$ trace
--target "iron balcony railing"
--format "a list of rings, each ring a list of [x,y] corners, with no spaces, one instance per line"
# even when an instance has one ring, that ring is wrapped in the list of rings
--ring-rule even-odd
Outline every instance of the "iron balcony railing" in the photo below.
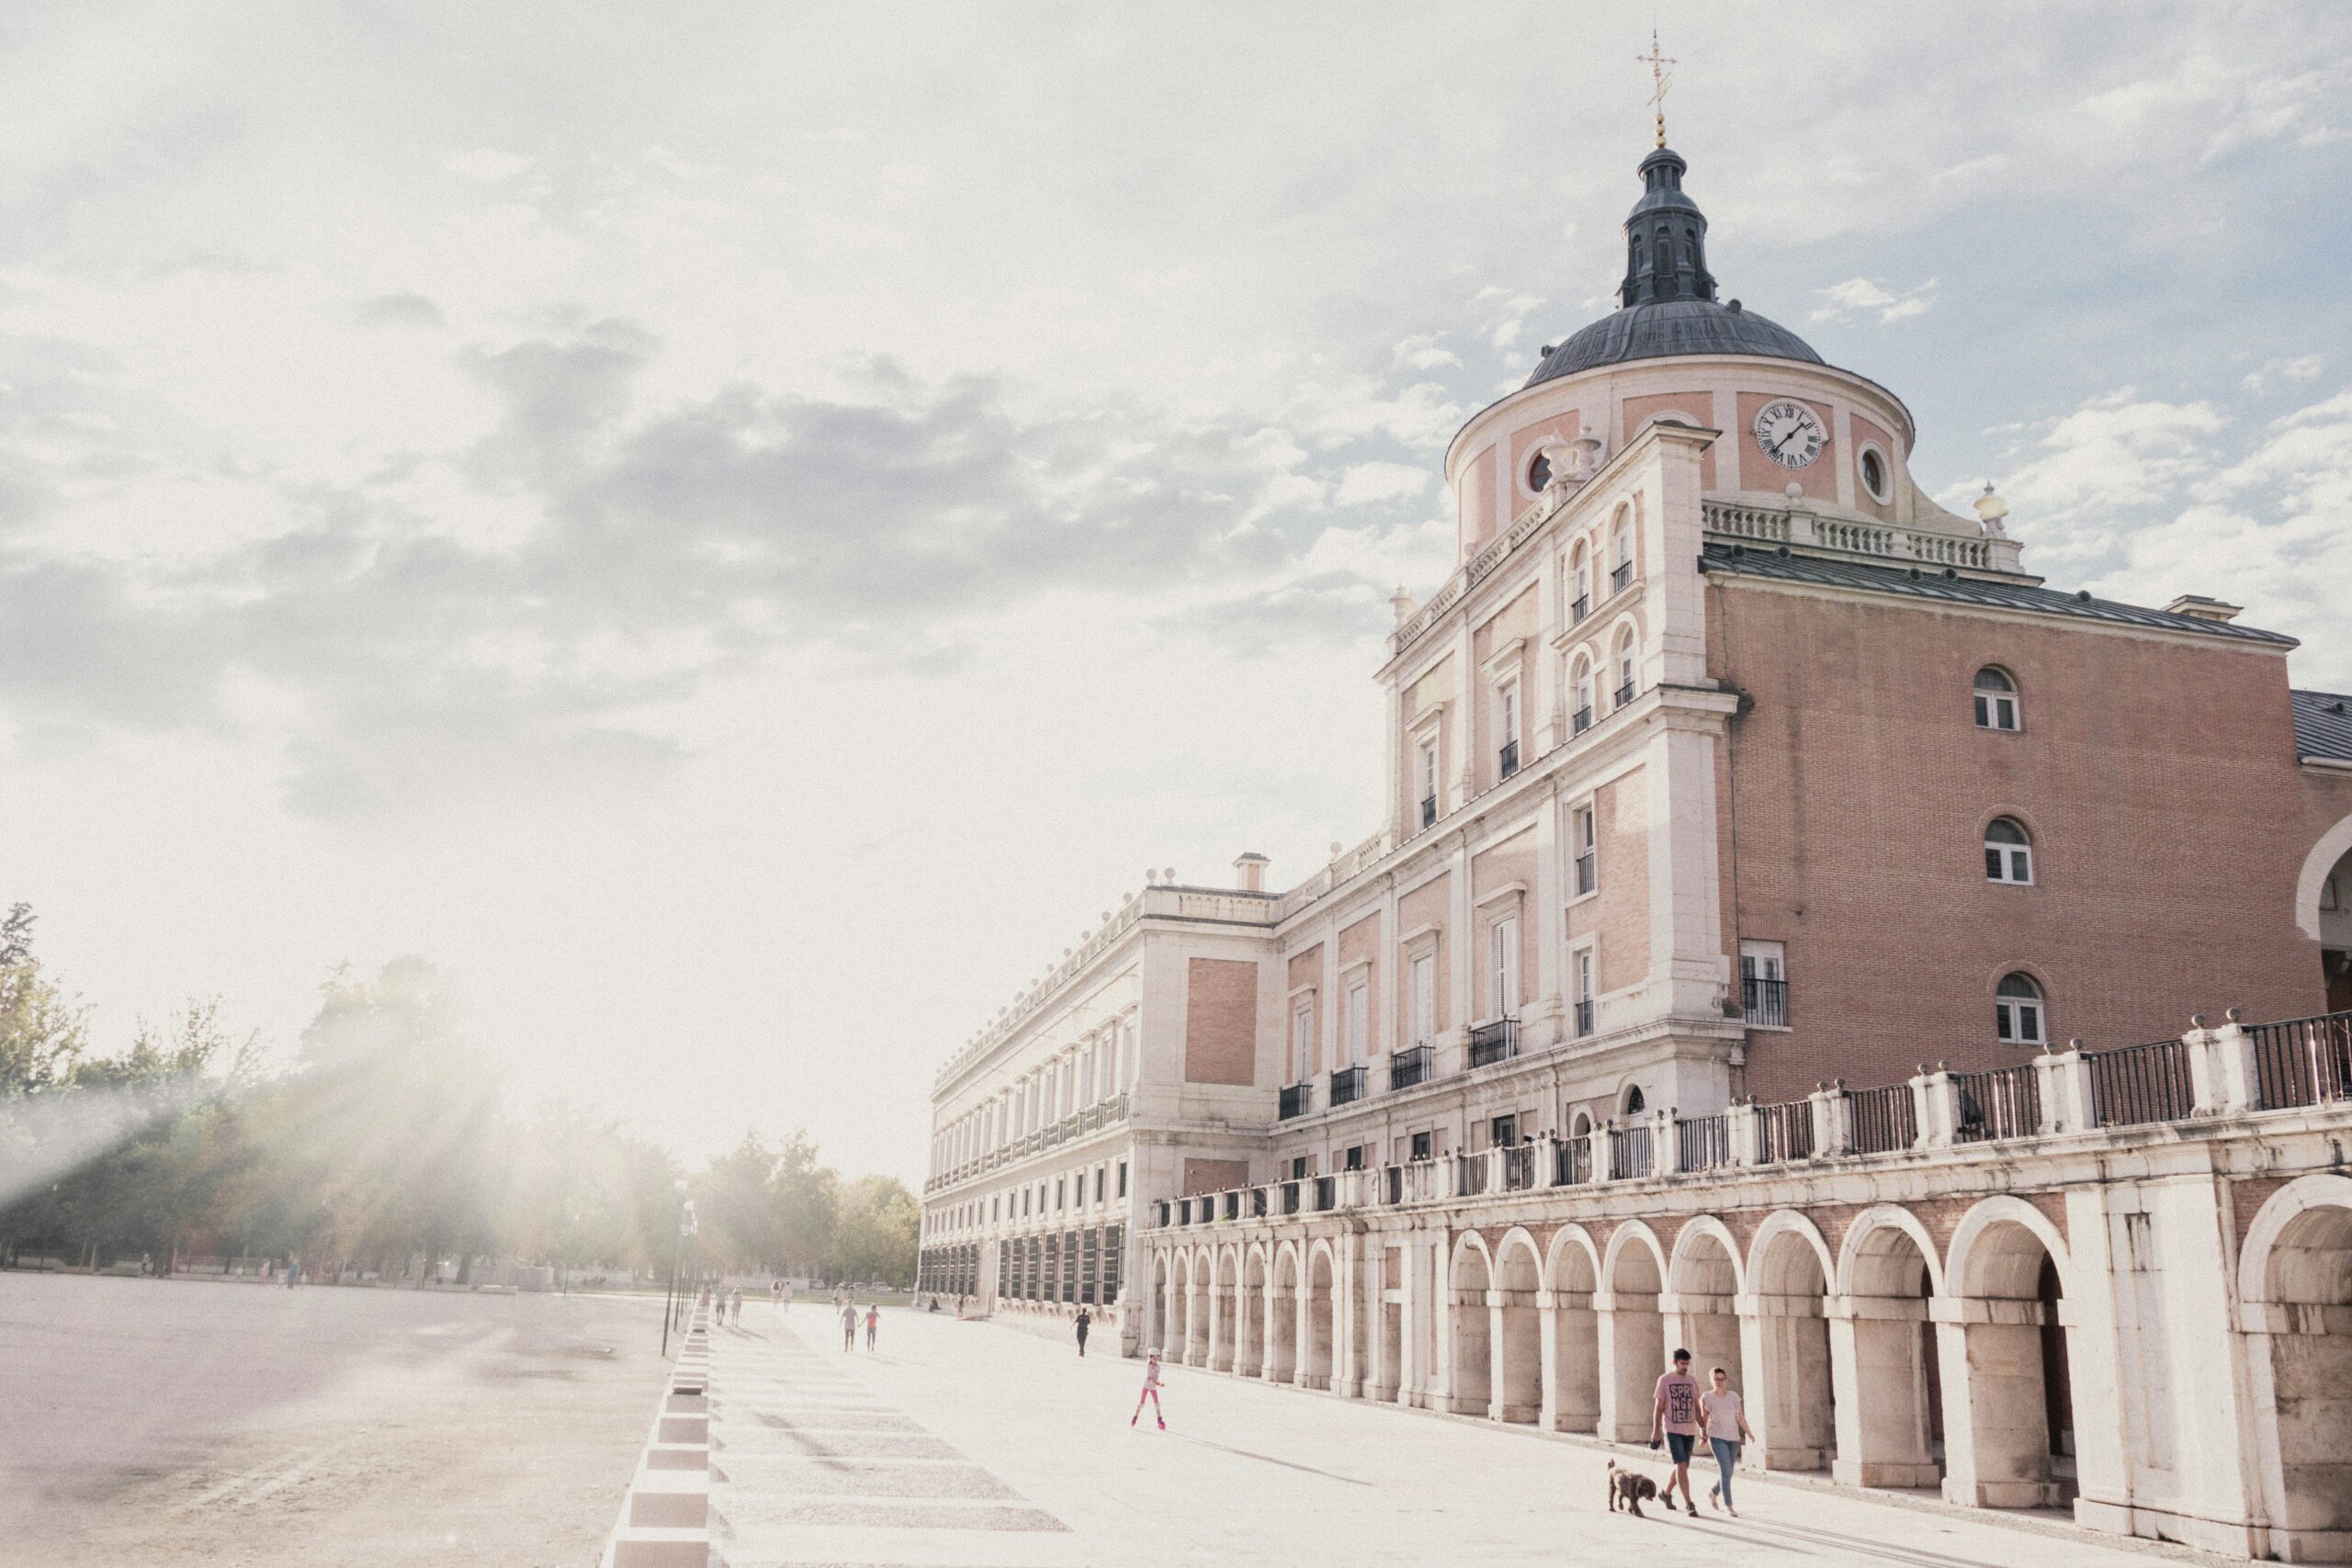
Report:
[[[1432,1075],[1433,1049],[1425,1043],[1391,1054],[1389,1060],[1389,1087],[1392,1091],[1411,1088],[1429,1080]]]
[[[1269,1200],[1267,1189],[1261,1185],[1250,1190],[1250,1212],[1252,1218],[1264,1218],[1268,1213]]]
[[[1773,1164],[1809,1158],[1815,1151],[1814,1107],[1809,1100],[1756,1106],[1758,1164]]]
[[[1855,1153],[1884,1153],[1912,1148],[1917,1140],[1917,1111],[1908,1082],[1849,1092],[1849,1100]]]
[[[1453,1159],[1455,1174],[1455,1195],[1461,1197],[1475,1196],[1485,1192],[1487,1188],[1488,1162],[1484,1154],[1462,1154]]]
[[[1352,1103],[1363,1098],[1367,1073],[1363,1066],[1359,1065],[1335,1070],[1329,1077],[1329,1103],[1334,1107]]]
[[[1498,751],[1498,777],[1507,780],[1515,774],[1520,766],[1520,747],[1517,739],[1505,742]]]
[[[1594,716],[1592,708],[1589,704],[1578,707],[1575,712],[1572,720],[1572,733],[1579,735],[1591,728]]]
[[[1971,1142],[2033,1134],[2040,1131],[2041,1116],[2038,1073],[2030,1064],[2007,1068],[1951,1075],[1955,1092],[1955,1142]]]
[[[1297,1083],[1283,1087],[1280,1092],[1279,1120],[1288,1120],[1306,1114],[1311,1109],[1312,1083]]]
[[[1504,1189],[1508,1190],[1519,1190],[1532,1188],[1534,1184],[1535,1174],[1534,1147],[1528,1143],[1505,1148],[1502,1158]]]
[[[1633,564],[1629,559],[1611,569],[1609,578],[1611,592],[1624,589],[1631,581],[1633,572]]]
[[[1596,851],[1588,848],[1575,857],[1575,874],[1576,893],[1579,896],[1592,893],[1597,886],[1597,864]]]
[[[1472,1027],[1469,1039],[1469,1065],[1474,1067],[1484,1066],[1512,1058],[1517,1055],[1518,1038],[1518,1020],[1507,1017]]]
[[[1573,1003],[1574,1028],[1576,1035],[1579,1037],[1589,1036],[1594,1032],[1595,1023],[1595,1004],[1589,998]]]
[[[2257,1096],[2261,1109],[2284,1109],[2352,1098],[2352,1013],[2340,1013],[2247,1027],[2256,1063]]]
[[[1334,1176],[1326,1175],[1314,1178],[1312,1183],[1312,1202],[1315,1212],[1329,1212],[1336,1206],[1336,1179]]]
[[[1730,1133],[1726,1112],[1677,1121],[1677,1169],[1683,1172],[1702,1171],[1731,1163]]]
[[[1747,1025],[1776,1028],[1788,1027],[1787,982],[1781,978],[1742,976],[1742,990],[1744,1020]]]
[[[1634,694],[1634,682],[1628,681],[1619,685],[1614,694],[1614,702],[1616,706],[1621,708],[1629,705],[1633,701]]]
[[[1435,795],[1423,796],[1419,804],[1420,815],[1420,826],[1425,829],[1432,826],[1437,818],[1437,798]]]
[[[2187,1048],[2178,1039],[2105,1051],[2082,1053],[2092,1086],[2097,1126],[2128,1125],[2184,1119],[2194,1113],[2195,1097]]]
[[[1609,1134],[1611,1180],[1621,1180],[1646,1178],[1652,1171],[1652,1128],[1645,1122],[1624,1128],[1611,1128]]]
[[[1301,1209],[1301,1183],[1297,1179],[1282,1182],[1279,1188],[1281,1213],[1284,1215],[1296,1214]]]
[[[1589,1181],[1591,1177],[1591,1145],[1589,1137],[1575,1137],[1554,1143],[1554,1179],[1555,1186],[1580,1185]]]
[[[1571,607],[1571,625],[1577,624],[1588,617],[1590,612],[1590,603],[1589,595],[1580,593],[1573,600]]]

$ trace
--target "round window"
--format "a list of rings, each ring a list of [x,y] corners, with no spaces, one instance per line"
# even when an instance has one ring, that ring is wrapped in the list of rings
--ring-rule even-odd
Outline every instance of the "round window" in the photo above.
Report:
[[[1538,451],[1530,464],[1527,472],[1527,481],[1530,491],[1542,492],[1548,484],[1552,476],[1548,458],[1542,451]]]
[[[1872,498],[1882,502],[1888,501],[1888,490],[1884,463],[1879,453],[1873,449],[1866,449],[1860,454],[1860,466],[1862,482]]]

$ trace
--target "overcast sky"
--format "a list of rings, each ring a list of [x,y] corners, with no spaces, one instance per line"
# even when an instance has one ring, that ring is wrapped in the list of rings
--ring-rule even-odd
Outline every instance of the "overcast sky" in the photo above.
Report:
[[[803,1125],[842,1166],[921,1176],[933,1067],[1154,866],[1215,883],[1250,848],[1284,885],[1377,826],[1382,727],[1372,678],[1395,582],[1427,592],[1453,560],[1439,461],[1460,420],[1523,379],[1539,348],[1607,310],[1647,129],[1649,6],[27,6],[0,11],[0,898],[33,901],[47,957],[96,1007],[102,1046],[196,993],[288,1044],[330,966],[421,953],[462,978],[473,1030],[520,1103],[569,1093],[692,1154]],[[1901,394],[1919,420],[1918,478],[1950,505],[1998,480],[2031,570],[2127,599],[2209,592],[2301,639],[2298,683],[2352,689],[2352,10],[2338,5],[1868,7],[1777,3],[1669,7],[1670,124],[1724,290]]]

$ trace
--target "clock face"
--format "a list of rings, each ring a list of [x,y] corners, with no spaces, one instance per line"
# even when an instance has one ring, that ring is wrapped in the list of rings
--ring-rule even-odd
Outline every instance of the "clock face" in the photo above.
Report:
[[[1769,403],[1758,412],[1751,428],[1759,449],[1775,463],[1791,469],[1805,468],[1815,462],[1828,441],[1827,432],[1819,418],[1804,403],[1784,399]]]

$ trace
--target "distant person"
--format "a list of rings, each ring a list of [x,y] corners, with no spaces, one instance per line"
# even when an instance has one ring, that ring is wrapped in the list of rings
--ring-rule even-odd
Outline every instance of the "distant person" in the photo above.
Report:
[[[1160,1400],[1161,1378],[1160,1351],[1155,1348],[1148,1350],[1144,1382],[1135,1412],[1131,1418],[1131,1428],[1137,1424],[1144,1404],[1148,1400],[1153,1407],[1159,1428],[1165,1431],[1166,1424]]]
[[[1075,1331],[1078,1352],[1080,1359],[1084,1358],[1091,1320],[1089,1309],[1082,1304],[1075,1321]]]
[[[1670,1511],[1675,1485],[1680,1483],[1686,1514],[1697,1517],[1688,1474],[1690,1457],[1702,1430],[1698,1408],[1699,1388],[1690,1374],[1691,1353],[1686,1348],[1676,1348],[1670,1370],[1661,1374],[1656,1385],[1650,1448],[1658,1449],[1662,1433],[1674,1467],[1660,1495],[1665,1506]]]
[[[742,1292],[739,1286],[730,1292],[730,1314],[732,1324],[740,1329],[743,1302]]]
[[[878,1302],[869,1305],[865,1317],[866,1339],[866,1348],[870,1352],[876,1348],[879,1320],[879,1312]]]
[[[841,1308],[840,1314],[844,1337],[844,1353],[854,1349],[858,1316],[854,1304],[843,1303]]]
[[[1741,1394],[1730,1388],[1726,1369],[1715,1366],[1711,1372],[1711,1388],[1700,1397],[1700,1407],[1711,1450],[1719,1468],[1720,1481],[1711,1487],[1711,1505],[1737,1518],[1732,1497],[1732,1480],[1744,1440],[1752,1440],[1752,1433],[1745,1418]]]

